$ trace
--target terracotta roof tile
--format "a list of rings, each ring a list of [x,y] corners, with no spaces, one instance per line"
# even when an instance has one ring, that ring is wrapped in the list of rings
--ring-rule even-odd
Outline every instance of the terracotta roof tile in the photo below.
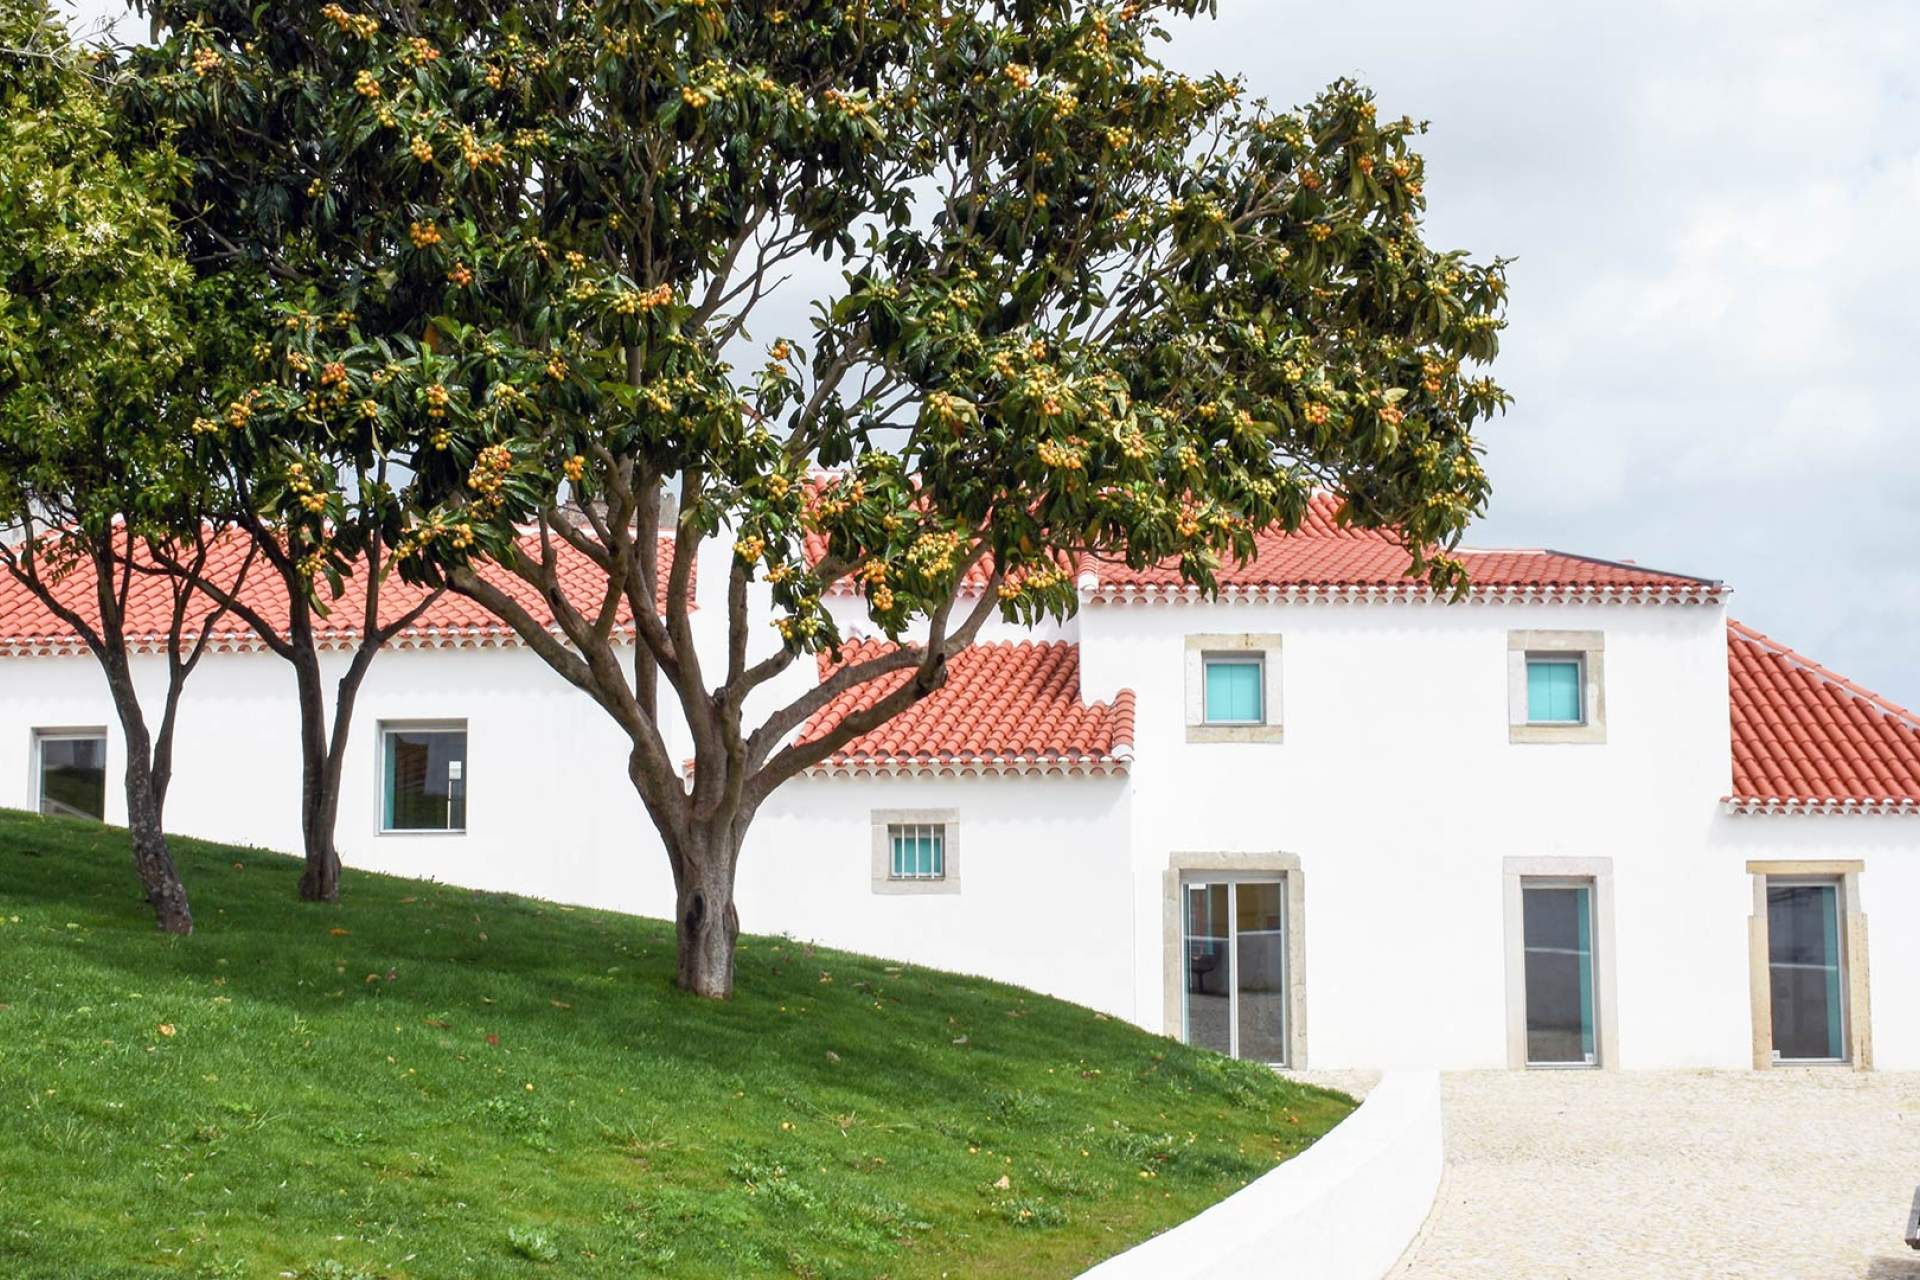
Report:
[[[1753,808],[1884,806],[1909,810],[1920,805],[1920,717],[1731,619],[1728,630],[1733,769],[1733,804]]]
[[[1407,578],[1410,556],[1389,531],[1340,527],[1333,518],[1339,502],[1329,494],[1314,498],[1300,530],[1290,535],[1275,530],[1259,536],[1253,558],[1224,565],[1218,576],[1226,589],[1345,588],[1419,589],[1420,584]],[[1660,592],[1702,596],[1718,595],[1722,585],[1713,580],[1643,568],[1636,565],[1550,550],[1463,550],[1456,553],[1466,566],[1475,589],[1538,589],[1632,593]],[[1096,594],[1184,589],[1176,561],[1135,569],[1115,561],[1088,559],[1081,571],[1096,576]]]
[[[1123,766],[1132,753],[1134,694],[1122,689],[1111,703],[1083,703],[1079,686],[1079,648],[1071,642],[1019,642],[977,643],[949,660],[945,685],[935,693],[883,725],[845,745],[824,764],[829,768],[869,765],[920,767],[936,765]],[[909,678],[903,670],[845,692],[814,716],[802,730],[802,741],[818,738],[855,711],[869,706]],[[893,647],[883,641],[854,641],[843,647],[841,660],[849,664],[879,656]],[[819,658],[822,679],[836,666],[829,654]]]
[[[0,569],[0,655],[71,651],[80,644],[78,635],[11,574]],[[395,644],[440,643],[467,638],[502,643],[517,642],[512,630],[473,600],[449,592],[441,596]],[[164,648],[171,607],[170,584],[158,574],[136,573],[129,592],[127,632],[136,650]],[[336,647],[357,642],[365,601],[365,577],[348,578],[343,596],[328,603],[329,618],[318,621],[321,647]],[[562,581],[568,598],[595,607],[605,578],[591,561],[563,544],[558,544]],[[241,598],[270,621],[286,618],[286,594],[279,576],[257,562],[246,576]],[[90,621],[98,617],[91,567],[84,564],[70,571],[55,588],[62,603]],[[208,579],[227,587],[237,579],[246,555],[247,541],[237,533],[218,540],[205,569]],[[390,573],[380,587],[382,618],[396,618],[418,604],[426,592]],[[490,563],[483,571],[549,626],[553,617],[542,596],[517,577]],[[229,612],[214,625],[214,644],[238,649],[257,643],[250,626]],[[203,599],[190,612],[190,627],[195,629],[211,607]],[[672,538],[661,538],[663,571],[672,561]],[[620,625],[631,626],[630,612],[622,605]],[[657,604],[664,612],[666,592],[663,578]]]
[[[1334,519],[1339,500],[1323,493],[1312,500],[1299,532],[1288,534],[1273,530],[1260,536],[1252,559],[1225,564],[1217,577],[1225,591],[1362,590],[1419,593],[1425,586],[1407,576],[1411,558],[1391,531],[1343,526]],[[1653,598],[1714,599],[1722,595],[1723,585],[1714,580],[1554,550],[1517,549],[1458,551],[1477,590],[1596,594],[1612,598]],[[1182,579],[1176,560],[1134,569],[1117,560],[1083,555],[1076,564],[1079,577],[1091,580],[1090,597],[1099,601],[1194,592]],[[818,561],[826,549],[822,536],[808,533],[804,550],[810,564]],[[977,590],[986,581],[991,567],[983,563],[969,570],[964,586]],[[836,595],[852,593],[854,585],[843,579],[831,589]]]

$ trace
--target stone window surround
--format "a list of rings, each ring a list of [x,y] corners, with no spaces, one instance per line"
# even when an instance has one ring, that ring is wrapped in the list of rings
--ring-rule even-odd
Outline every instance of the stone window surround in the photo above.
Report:
[[[1280,743],[1284,740],[1282,685],[1282,637],[1277,634],[1191,634],[1185,637],[1185,709],[1186,741],[1192,743]],[[1205,723],[1205,658],[1216,655],[1259,654],[1262,658],[1264,724],[1222,725]]]
[[[1753,913],[1749,919],[1749,960],[1751,993],[1753,1066],[1758,1071],[1783,1065],[1795,1068],[1825,1066],[1862,1071],[1872,1070],[1872,1047],[1866,915],[1861,911],[1858,878],[1865,868],[1862,860],[1756,860],[1745,863],[1753,884]],[[1770,947],[1767,887],[1770,877],[1805,880],[1826,879],[1838,882],[1842,920],[1842,961],[1846,978],[1847,1061],[1831,1064],[1794,1062],[1776,1065],[1772,1055]]]
[[[1505,939],[1507,1065],[1513,1070],[1616,1069],[1619,1062],[1619,1052],[1614,937],[1614,871],[1611,857],[1536,856],[1503,858],[1503,912]],[[1593,931],[1597,1061],[1594,1068],[1527,1062],[1525,995],[1524,914],[1523,887],[1526,880],[1587,880],[1593,884]]]
[[[1287,1015],[1287,1069],[1304,1070],[1307,1066],[1307,1027],[1304,876],[1299,855],[1275,851],[1248,853],[1216,852],[1178,852],[1171,854],[1163,878],[1163,1034],[1178,1041],[1183,1033],[1185,970],[1183,954],[1182,882],[1185,874],[1210,872],[1244,876],[1274,876],[1282,881],[1286,915]]]
[[[1604,631],[1596,630],[1514,630],[1508,632],[1507,655],[1509,707],[1509,742],[1517,744],[1604,744],[1606,740],[1605,657]],[[1577,724],[1529,724],[1527,659],[1531,655],[1572,656],[1582,660],[1582,722]]]
[[[957,894],[961,892],[959,852],[959,810],[955,808],[935,809],[872,809],[871,872],[872,893],[879,895]],[[942,843],[943,875],[937,879],[894,879],[891,874],[891,845],[889,827],[898,824],[919,824],[938,825],[943,828]]]

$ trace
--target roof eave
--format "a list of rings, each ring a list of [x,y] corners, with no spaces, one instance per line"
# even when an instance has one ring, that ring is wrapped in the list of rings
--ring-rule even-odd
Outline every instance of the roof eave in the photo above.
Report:
[[[1920,797],[1795,797],[1730,795],[1722,798],[1724,812],[1736,815],[1794,816],[1920,816]]]
[[[1081,592],[1083,601],[1106,604],[1199,604],[1216,600],[1228,603],[1425,604],[1450,602],[1447,597],[1422,583],[1314,584],[1223,584],[1214,598],[1192,583],[1128,584],[1082,580]],[[1468,589],[1469,604],[1710,605],[1724,603],[1732,592],[1723,583],[1671,585],[1627,586],[1601,584],[1476,586]]]
[[[803,773],[812,777],[855,778],[963,776],[1122,776],[1130,771],[1132,755],[1131,744],[1118,744],[1107,753],[1066,756],[1009,753],[954,756],[835,756],[810,767]]]

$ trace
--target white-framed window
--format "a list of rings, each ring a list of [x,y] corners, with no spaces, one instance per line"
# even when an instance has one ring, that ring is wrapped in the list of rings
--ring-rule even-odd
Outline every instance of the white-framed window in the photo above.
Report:
[[[1186,740],[1190,743],[1276,743],[1283,742],[1281,659],[1281,636],[1274,634],[1200,634],[1185,636]]]
[[[1509,742],[1535,744],[1572,743],[1601,744],[1606,742],[1604,656],[1603,631],[1515,630],[1507,634]]]
[[[959,817],[957,809],[934,810],[876,810],[872,812],[871,880],[873,892],[881,894],[959,893],[958,836]]]
[[[79,728],[38,728],[33,731],[33,777],[35,809],[43,815],[105,820],[107,757],[107,738],[104,726]]]
[[[461,833],[466,830],[468,789],[467,728],[465,721],[414,722],[390,722],[380,725],[380,831],[385,834],[428,833]]]

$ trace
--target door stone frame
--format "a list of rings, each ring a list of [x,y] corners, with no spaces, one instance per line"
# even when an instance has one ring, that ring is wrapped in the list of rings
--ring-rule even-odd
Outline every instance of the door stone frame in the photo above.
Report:
[[[1792,1062],[1791,1067],[1830,1065],[1838,1069],[1873,1070],[1871,1014],[1869,992],[1867,918],[1861,908],[1858,880],[1866,865],[1860,860],[1796,860],[1756,860],[1745,863],[1753,885],[1753,913],[1749,918],[1749,957],[1753,1063],[1755,1070],[1773,1070],[1772,1046],[1770,944],[1767,886],[1770,877],[1834,880],[1838,886],[1842,924],[1840,943],[1846,980],[1847,1062],[1828,1064]]]
[[[1304,874],[1298,854],[1275,852],[1176,852],[1171,854],[1163,874],[1163,1033],[1177,1041],[1183,1034],[1184,983],[1182,881],[1187,873],[1208,872],[1230,875],[1278,877],[1282,884],[1286,911],[1287,1015],[1287,1068],[1298,1071],[1307,1067],[1307,1025]]]
[[[1506,992],[1506,1039],[1508,1068],[1515,1070],[1615,1070],[1620,1062],[1614,931],[1614,870],[1612,857],[1531,856],[1502,859]],[[1530,1064],[1527,1053],[1525,997],[1524,890],[1527,880],[1583,880],[1592,882],[1593,937],[1597,1062],[1590,1068],[1577,1064]]]

